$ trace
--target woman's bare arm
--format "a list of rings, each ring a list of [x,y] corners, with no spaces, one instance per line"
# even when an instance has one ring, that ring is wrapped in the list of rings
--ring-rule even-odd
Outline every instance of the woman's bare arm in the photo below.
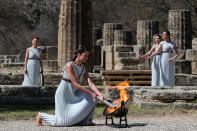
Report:
[[[180,54],[177,47],[176,46],[175,44],[174,48],[176,55],[172,58],[167,59],[170,61],[171,61],[175,60]]]
[[[29,50],[27,48],[26,51],[24,66],[24,73],[27,73],[27,64],[29,56]]]
[[[86,68],[85,76],[89,86],[96,94],[97,95],[103,99],[103,95],[101,93],[96,87],[95,85],[90,78],[88,74],[88,70]]]
[[[151,53],[153,54],[147,59],[152,59],[153,57],[159,53],[159,50],[160,52],[162,48],[162,44],[160,42],[158,49],[154,51],[156,52]]]
[[[151,50],[144,55],[140,56],[140,58],[144,58],[151,55],[154,50],[155,50],[154,46],[152,46]]]

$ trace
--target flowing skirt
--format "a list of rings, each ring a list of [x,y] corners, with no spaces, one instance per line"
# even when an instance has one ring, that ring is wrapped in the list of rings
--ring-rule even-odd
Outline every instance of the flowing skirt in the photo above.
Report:
[[[154,86],[159,86],[160,84],[160,62],[161,56],[160,55],[156,55],[153,60],[151,68],[152,68],[152,78],[151,85]]]
[[[82,125],[86,125],[90,123],[91,123],[94,111],[96,104],[96,100],[92,98],[89,94],[83,92],[77,89],[70,83],[62,80],[56,92],[55,97],[55,115],[50,115],[45,113],[41,113],[41,118],[49,124],[49,125],[54,126],[71,126],[80,124]]]
[[[161,58],[161,62],[160,66],[161,64],[160,73],[160,85],[163,86],[169,86],[173,87],[174,85],[174,80],[175,82],[174,77],[174,63],[173,61],[169,61],[168,59],[173,57],[173,54],[171,53],[163,53]]]
[[[31,59],[29,59],[27,63],[27,74],[24,74],[24,80],[22,84],[22,86],[38,86],[40,82],[40,64],[39,60]]]

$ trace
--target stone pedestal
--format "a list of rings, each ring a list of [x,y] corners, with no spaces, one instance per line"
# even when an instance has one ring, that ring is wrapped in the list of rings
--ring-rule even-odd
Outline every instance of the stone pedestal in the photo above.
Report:
[[[191,16],[191,11],[187,10],[171,10],[169,11],[168,22],[168,29],[171,33],[171,37],[172,41],[174,41],[179,49],[181,53],[181,54],[179,58],[181,59],[185,59],[185,50],[187,49],[191,49],[192,47],[192,37],[191,33],[192,29]]]

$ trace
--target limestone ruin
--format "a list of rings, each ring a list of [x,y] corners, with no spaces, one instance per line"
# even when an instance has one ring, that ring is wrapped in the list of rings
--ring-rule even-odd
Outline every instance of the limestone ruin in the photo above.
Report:
[[[143,54],[149,50],[153,44],[153,36],[164,31],[160,29],[160,25],[164,21],[142,20],[137,21],[137,44],[133,40],[132,31],[128,29],[125,30],[124,25],[120,23],[104,23],[103,29],[95,28],[92,27],[92,0],[62,0],[61,7],[61,11],[59,15],[59,21],[58,42],[57,46],[40,46],[43,53],[43,61],[45,80],[45,85],[50,85],[45,87],[40,87],[33,89],[33,93],[31,88],[27,89],[15,85],[20,85],[23,80],[23,62],[24,58],[21,58],[21,55],[1,55],[0,58],[1,69],[0,78],[0,93],[4,101],[8,101],[14,96],[21,97],[13,100],[22,101],[27,96],[24,101],[29,102],[29,98],[34,94],[36,98],[34,102],[42,101],[43,103],[46,99],[44,97],[49,97],[51,101],[55,95],[49,93],[54,93],[62,77],[61,71],[65,63],[73,58],[74,52],[79,45],[82,45],[89,49],[91,53],[88,64],[88,69],[92,70],[94,65],[94,72],[100,72],[101,70],[108,71],[122,71],[124,79],[125,74],[129,76],[129,71],[134,72],[142,70],[145,74],[149,74],[146,78],[150,79],[150,74],[151,61],[145,61],[139,60],[138,56]],[[177,96],[175,92],[177,87],[175,87],[169,91],[166,88],[166,92],[173,95],[173,98],[165,98],[164,101],[171,101],[174,103],[183,100],[187,103],[187,100],[196,100],[197,70],[197,58],[195,57],[197,54],[197,38],[191,38],[191,12],[187,10],[171,10],[169,13],[168,21],[166,29],[168,29],[172,34],[172,38],[178,46],[182,53],[182,55],[179,60],[175,61],[176,81],[175,79],[176,85],[185,86],[190,86],[191,93],[187,93],[190,91],[185,91],[187,87],[183,89],[179,89],[179,95]],[[103,88],[103,79],[105,78],[102,73],[90,73],[90,76],[97,85],[101,85]],[[136,95],[147,93],[135,88],[136,93],[134,97],[137,97],[141,100],[145,99]],[[161,90],[157,90],[155,91],[150,90],[146,91],[157,95],[162,92]],[[190,98],[186,98],[181,94],[183,93],[192,97]],[[146,99],[145,102],[149,101],[147,94],[145,94]],[[154,100],[158,102],[159,97]],[[9,71],[4,73],[4,69]],[[138,88],[143,88],[146,86],[141,86]],[[153,99],[153,94],[150,98]],[[4,97],[9,97],[8,100]],[[8,86],[2,86],[4,85],[10,85]],[[165,96],[165,90],[164,92],[164,98]],[[43,97],[42,99],[37,97]]]

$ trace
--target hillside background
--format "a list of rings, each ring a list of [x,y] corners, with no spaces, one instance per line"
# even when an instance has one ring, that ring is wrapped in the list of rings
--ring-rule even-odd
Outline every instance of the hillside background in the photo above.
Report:
[[[58,21],[60,9],[61,0],[0,0],[0,55],[17,54],[21,53],[23,55],[27,47],[31,46],[31,40],[32,36],[36,35],[40,37],[40,45],[57,46],[58,25]],[[197,0],[93,0],[93,25],[102,29],[103,24],[109,22],[121,22],[128,29],[132,30],[135,39],[136,32],[136,28],[137,20],[159,20],[163,21],[163,30],[167,27],[166,23],[168,18],[168,11],[174,9],[188,9],[192,11],[192,23],[193,29],[192,36],[195,37],[197,36]]]

